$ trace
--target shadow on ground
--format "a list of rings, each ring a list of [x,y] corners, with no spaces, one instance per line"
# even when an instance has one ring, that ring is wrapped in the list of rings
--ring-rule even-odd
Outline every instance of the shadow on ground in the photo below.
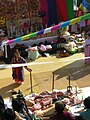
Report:
[[[9,97],[13,94],[11,94],[12,90],[13,90],[21,85],[17,83],[13,83],[9,85],[1,88],[0,91],[0,95],[1,95],[5,98]]]
[[[58,80],[64,77],[68,76],[68,74],[71,74],[71,80],[77,80],[82,78],[90,74],[90,66],[89,65],[85,65],[83,62],[82,64],[83,60],[77,60],[79,61],[72,62],[72,63],[65,66],[54,71],[55,77],[56,75],[56,80]],[[80,65],[81,64],[83,65]],[[68,80],[68,77],[67,78]]]

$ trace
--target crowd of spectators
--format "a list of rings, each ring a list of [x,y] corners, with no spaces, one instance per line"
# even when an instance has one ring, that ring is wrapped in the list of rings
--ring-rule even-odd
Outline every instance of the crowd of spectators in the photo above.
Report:
[[[35,118],[35,117],[32,111],[29,109],[28,108],[26,104],[25,100],[22,94],[20,93],[18,93],[17,97],[13,97],[13,96],[12,94],[11,106],[8,106],[8,105],[4,103],[4,100],[0,94],[0,120],[41,120],[39,118]]]
[[[16,97],[13,97],[13,93],[12,94],[11,108],[10,106],[8,107],[4,102],[4,100],[0,94],[0,120],[43,120],[43,118],[38,117],[37,119],[34,114],[34,113],[30,110],[26,104],[25,99],[20,91],[17,93],[14,92],[14,94],[18,94],[17,95]],[[80,112],[78,116],[77,116],[73,114],[69,111],[67,111],[66,106],[64,103],[59,100],[58,99],[55,103],[55,110],[53,114],[52,113],[52,117],[51,115],[48,120],[90,120],[90,97],[88,97],[84,99],[83,104],[84,102],[84,107],[83,112]]]

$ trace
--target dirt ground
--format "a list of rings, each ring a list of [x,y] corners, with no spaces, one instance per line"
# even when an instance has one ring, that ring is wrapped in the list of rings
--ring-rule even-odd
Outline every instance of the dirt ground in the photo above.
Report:
[[[81,87],[85,87],[90,86],[90,65],[86,65],[84,64],[84,60],[82,59],[84,56],[84,54],[82,53],[79,53],[72,55],[68,57],[62,58],[56,58],[56,55],[53,55],[49,57],[43,57],[37,59],[37,60],[30,62],[34,64],[30,65],[32,66],[28,66],[33,70],[32,72],[33,88],[33,92],[40,93],[46,90],[51,91],[52,91],[52,86],[53,74],[52,74],[54,71],[54,80],[55,78],[54,88],[57,89],[61,90],[62,89],[66,89],[68,85],[68,76],[70,73],[71,77],[71,83],[72,87],[73,87],[77,86],[81,88]],[[24,95],[27,95],[31,93],[30,75],[25,69],[25,79],[24,84],[21,85],[16,83],[12,80],[11,72],[11,68],[8,69],[0,69],[0,93],[4,98],[11,97],[11,94],[12,90],[17,90],[15,91],[21,90]]]

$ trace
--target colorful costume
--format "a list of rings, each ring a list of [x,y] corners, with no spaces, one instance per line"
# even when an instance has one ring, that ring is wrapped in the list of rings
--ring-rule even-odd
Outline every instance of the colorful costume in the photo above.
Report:
[[[90,38],[88,38],[87,40],[86,38],[85,45],[85,57],[90,57]],[[88,64],[90,64],[90,58],[86,58],[88,59],[85,59],[85,63]]]
[[[24,71],[23,67],[14,67],[16,68],[12,68],[12,76],[14,80],[15,78],[15,82],[18,82],[19,83],[24,81]],[[13,64],[17,64],[26,63],[26,60],[24,58],[20,57],[18,61],[14,58],[16,57],[13,58],[11,63]]]
[[[65,120],[63,119],[68,120],[74,120],[74,116],[73,118],[69,112],[62,112],[64,113],[56,114],[49,119],[52,120]]]

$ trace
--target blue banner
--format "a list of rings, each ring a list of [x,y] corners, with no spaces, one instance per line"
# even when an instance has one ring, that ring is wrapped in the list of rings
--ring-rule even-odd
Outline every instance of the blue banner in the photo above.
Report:
[[[85,8],[90,12],[90,3],[89,3],[85,0],[83,0],[82,3]]]

